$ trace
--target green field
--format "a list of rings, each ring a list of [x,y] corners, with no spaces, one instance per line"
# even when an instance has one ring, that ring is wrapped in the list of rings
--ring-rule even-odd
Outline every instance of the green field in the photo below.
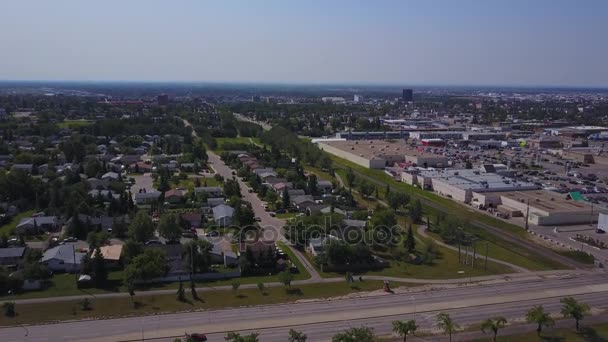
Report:
[[[58,302],[27,304],[16,304],[17,316],[12,318],[0,315],[0,326],[36,323],[93,318],[145,315],[184,311],[217,309],[231,307],[258,305],[265,305],[290,302],[305,299],[324,298],[340,296],[356,292],[378,290],[382,288],[382,281],[363,281],[351,286],[345,282],[294,286],[289,290],[283,286],[268,288],[262,293],[257,289],[221,290],[205,292],[199,291],[200,300],[192,299],[189,288],[186,289],[187,302],[176,301],[176,294],[142,296],[134,295],[135,308],[129,297],[117,297],[96,299],[93,294],[90,298],[92,310],[83,311],[78,300],[70,300]]]
[[[0,235],[7,234],[5,235],[10,236],[14,234],[14,232],[15,228],[20,221],[25,218],[30,217],[34,214],[35,210],[31,210],[20,213],[12,218],[9,222],[0,227]]]
[[[236,144],[248,144],[246,145],[253,144],[257,145],[261,144],[258,138],[238,137],[233,138],[229,138],[219,137],[220,138],[215,138],[217,145],[216,151],[223,151],[225,150],[224,146],[229,143]]]

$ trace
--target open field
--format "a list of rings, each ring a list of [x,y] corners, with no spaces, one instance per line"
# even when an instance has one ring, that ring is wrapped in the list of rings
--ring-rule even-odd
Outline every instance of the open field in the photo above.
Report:
[[[217,145],[216,151],[222,151],[226,150],[225,147],[228,144],[260,144],[260,142],[258,138],[239,137],[232,138],[228,138],[218,137],[220,138],[215,138]]]

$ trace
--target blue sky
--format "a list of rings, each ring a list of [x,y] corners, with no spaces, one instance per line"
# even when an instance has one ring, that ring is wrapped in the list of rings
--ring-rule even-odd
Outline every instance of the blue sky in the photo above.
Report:
[[[0,0],[0,80],[123,80],[146,81],[207,81],[289,83],[348,83],[373,84],[608,86],[608,1],[600,0],[423,0],[305,0],[261,0],[181,1],[133,0],[129,1],[31,0]]]

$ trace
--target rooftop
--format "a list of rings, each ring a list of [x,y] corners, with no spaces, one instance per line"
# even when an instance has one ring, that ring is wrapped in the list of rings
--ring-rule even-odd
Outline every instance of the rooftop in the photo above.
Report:
[[[568,200],[564,195],[549,191],[537,190],[539,191],[520,191],[504,192],[499,194],[500,196],[509,198],[522,203],[530,203],[530,207],[549,212],[573,212],[586,211],[590,210],[591,206],[583,202]]]
[[[403,142],[391,142],[380,140],[358,140],[354,141],[334,141],[324,142],[323,144],[370,159],[382,159],[386,156],[417,156],[421,155],[434,156],[440,156],[431,152],[427,152],[423,147],[413,147],[407,143]]]

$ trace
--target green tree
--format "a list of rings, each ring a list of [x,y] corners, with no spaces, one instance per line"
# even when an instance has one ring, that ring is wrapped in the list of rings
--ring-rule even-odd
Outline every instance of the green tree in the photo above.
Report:
[[[359,190],[364,198],[367,198],[371,196],[374,190],[374,186],[368,182],[367,181],[361,180],[359,183]]]
[[[297,331],[293,329],[290,329],[289,331],[288,342],[306,342],[307,340],[307,335],[300,331]]]
[[[284,208],[286,209],[290,207],[291,206],[289,193],[287,187],[285,187],[283,191],[282,197],[283,207]]]
[[[176,241],[180,239],[182,231],[181,227],[178,225],[176,215],[172,213],[166,214],[162,216],[160,220],[158,225],[158,229],[159,235],[170,241]]]
[[[279,273],[278,278],[280,282],[284,284],[284,286],[291,288],[291,283],[293,280],[293,275],[290,271],[286,270],[284,271]]]
[[[105,260],[101,251],[100,247],[96,247],[92,260],[92,268],[95,284],[97,288],[102,287],[106,285],[107,280],[108,276],[108,272]]]
[[[265,293],[265,284],[262,282],[258,282],[257,285],[258,290],[262,293]]]
[[[128,234],[130,238],[138,242],[146,242],[154,237],[154,226],[152,221],[149,215],[145,211],[141,210],[137,212],[135,217],[129,226],[128,230]]]
[[[356,176],[353,171],[353,170],[349,168],[346,174],[346,180],[349,187],[350,188],[352,188],[356,178]]]
[[[439,313],[436,318],[436,322],[439,329],[443,330],[443,332],[449,336],[449,341],[451,342],[452,338],[452,334],[458,329],[459,329],[459,325],[455,323],[452,319],[449,314],[445,313]]]
[[[210,253],[213,247],[211,243],[206,240],[192,240],[183,245],[183,249],[182,253],[184,262],[184,266],[188,268],[191,273],[204,272],[208,270],[211,265],[211,255]]]
[[[562,303],[562,307],[561,312],[564,318],[574,318],[576,323],[576,330],[579,331],[579,322],[583,319],[585,314],[589,312],[590,308],[587,304],[579,302],[572,297],[561,298],[560,303]]]
[[[491,318],[487,319],[481,323],[481,331],[485,333],[487,329],[493,332],[493,341],[496,342],[498,331],[506,325],[507,321],[505,317],[499,316],[500,317]]]
[[[535,306],[529,310],[526,314],[526,321],[529,323],[533,323],[537,324],[537,335],[540,336],[543,327],[549,327],[554,325],[555,323],[553,319],[549,313],[545,312],[544,308],[541,304],[540,306]]]
[[[393,329],[392,329],[394,333],[395,333],[399,336],[403,337],[403,341],[406,342],[408,334],[414,334],[418,327],[415,320],[409,320],[407,321],[393,321],[392,323]]]
[[[125,268],[124,275],[126,284],[133,283],[136,281],[145,281],[164,276],[167,273],[168,269],[167,261],[165,252],[159,249],[154,248],[146,249],[146,250],[132,259],[129,265]]]
[[[373,329],[368,327],[355,327],[348,330],[341,332],[337,334],[332,337],[332,342],[373,342],[375,337],[374,338]]]
[[[186,298],[185,295],[185,291],[181,277],[179,279],[179,286],[177,292],[177,300],[183,302],[184,302]]]
[[[399,192],[389,192],[391,193],[387,193],[387,201],[389,205],[393,210],[397,211],[407,205],[409,201],[409,197],[407,194]]]
[[[318,193],[318,189],[317,185],[318,185],[317,177],[315,174],[311,174],[308,178],[307,186],[308,190],[308,192],[312,195],[317,195]]]
[[[225,341],[234,342],[259,342],[258,335],[260,334],[256,333],[252,333],[248,335],[240,335],[239,333],[233,332],[229,332],[225,337]]]
[[[416,248],[416,243],[413,231],[411,224],[408,229],[407,234],[405,241],[405,246],[408,252],[411,253],[415,252]]]
[[[422,212],[423,214],[421,201],[417,198],[412,205],[409,212],[410,216],[411,219],[413,223],[419,222],[422,217]]]

